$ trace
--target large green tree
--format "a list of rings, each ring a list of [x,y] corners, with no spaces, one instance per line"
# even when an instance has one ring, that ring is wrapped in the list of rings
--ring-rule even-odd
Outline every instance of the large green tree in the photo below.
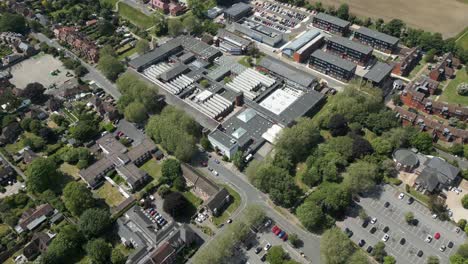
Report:
[[[324,263],[331,264],[345,264],[354,252],[354,248],[351,241],[349,239],[340,229],[334,227],[326,231],[325,231],[322,237],[320,245],[321,258]]]
[[[78,182],[72,181],[66,185],[63,191],[63,200],[67,209],[75,216],[79,216],[86,210],[93,207],[95,204],[95,200],[90,190],[84,185]]]
[[[431,151],[433,147],[432,142],[433,144],[432,138],[429,133],[423,132],[419,132],[411,138],[411,144],[420,151],[427,154]]]
[[[0,32],[14,32],[24,34],[27,30],[27,26],[26,22],[25,17],[17,14],[6,12],[7,13],[2,13],[0,16]]]
[[[99,132],[98,127],[93,121],[88,120],[84,120],[82,121],[78,121],[77,124],[70,129],[71,136],[76,139],[82,141],[88,141],[92,139],[97,136]]]
[[[59,264],[66,263],[72,258],[80,254],[81,250],[81,246],[84,241],[84,239],[78,231],[74,225],[64,225],[60,230],[57,236],[53,239],[46,252],[43,254],[41,263],[46,264]]]
[[[143,54],[149,51],[150,50],[150,46],[148,41],[144,39],[139,39],[135,47],[135,51],[136,50],[138,54]]]
[[[87,243],[85,247],[87,254],[90,258],[92,261],[92,263],[99,264],[105,264],[109,263],[110,258],[112,249],[108,243],[104,240],[104,239],[100,238],[98,239],[92,240]]]
[[[325,223],[326,219],[326,217],[321,208],[315,204],[311,202],[306,202],[304,203],[298,207],[296,212],[297,216],[306,229],[313,232],[322,229]]]
[[[267,257],[267,261],[271,264],[283,264],[288,257],[287,253],[283,250],[282,246],[273,246],[268,252]]]
[[[345,177],[344,182],[347,187],[352,193],[365,192],[371,190],[376,184],[379,176],[378,165],[365,161],[360,160],[351,164],[347,169]]]
[[[108,55],[103,55],[105,56],[101,56],[98,62],[98,68],[109,80],[114,81],[118,78],[119,74],[123,72],[125,69],[123,64],[115,57]]]
[[[57,169],[57,165],[52,159],[48,158],[37,158],[30,164],[27,170],[27,179],[28,177],[27,186],[28,190],[34,193],[41,193],[49,189],[57,190],[60,185],[61,179],[61,174]]]
[[[95,208],[90,208],[83,212],[83,213],[80,217],[78,224],[79,229],[83,235],[84,235],[88,238],[98,237],[110,226],[111,222],[110,214],[107,209]]]
[[[143,123],[147,118],[147,111],[143,103],[142,103],[138,101],[134,101],[125,107],[124,115],[127,120],[134,123]]]

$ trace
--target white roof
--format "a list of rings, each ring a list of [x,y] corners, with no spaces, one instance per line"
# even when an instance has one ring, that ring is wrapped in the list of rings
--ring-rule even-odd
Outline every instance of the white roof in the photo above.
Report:
[[[260,105],[264,108],[272,112],[277,115],[281,114],[282,112],[298,99],[298,96],[294,95],[294,94],[282,89],[277,89],[270,95],[261,102]]]
[[[205,90],[201,92],[196,96],[196,100],[203,102],[207,100],[212,94],[213,93],[207,90]]]
[[[275,124],[270,128],[266,131],[266,132],[262,134],[262,137],[269,142],[273,144],[274,144],[279,134],[282,130],[282,127],[276,124]]]

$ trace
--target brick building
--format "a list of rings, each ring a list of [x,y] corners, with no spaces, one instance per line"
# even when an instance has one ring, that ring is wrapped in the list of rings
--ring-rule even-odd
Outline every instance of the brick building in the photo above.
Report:
[[[95,43],[88,39],[86,35],[79,31],[77,27],[61,27],[54,29],[54,35],[59,41],[67,43],[72,49],[75,52],[80,56],[85,58],[90,61],[97,62],[99,58],[99,50]]]
[[[368,62],[372,55],[372,48],[368,46],[361,44],[344,37],[334,36],[327,40],[326,48],[327,52],[333,53],[339,56],[344,59],[357,63],[360,65],[364,65]]]
[[[361,27],[355,31],[353,40],[360,42],[363,44],[368,45],[376,49],[387,53],[391,53],[396,50],[399,40],[398,38],[376,31],[370,29],[365,27]]]
[[[430,71],[429,76],[432,80],[439,81],[441,81],[447,79],[451,79],[455,76],[455,72],[456,68],[460,66],[460,61],[456,58],[454,58],[452,53],[448,53],[444,54],[444,55],[439,63]]]
[[[412,48],[403,48],[400,50],[398,58],[393,62],[393,69],[392,73],[397,75],[404,76],[408,76],[409,74],[414,68],[417,65],[421,58],[421,51],[419,47],[416,47]]]
[[[338,34],[343,36],[348,34],[349,32],[350,22],[347,21],[324,13],[318,13],[315,17],[314,15],[312,22],[313,26],[333,33]]]

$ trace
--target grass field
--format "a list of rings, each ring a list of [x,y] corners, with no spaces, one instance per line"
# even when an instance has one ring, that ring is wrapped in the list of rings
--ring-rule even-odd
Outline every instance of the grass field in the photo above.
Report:
[[[157,161],[154,159],[150,159],[150,160],[143,164],[140,168],[144,171],[148,173],[153,179],[154,180],[158,180],[161,176],[161,164]]]
[[[337,7],[343,3],[347,3],[349,6],[350,13],[363,17],[381,18],[388,21],[394,18],[398,18],[402,20],[411,27],[419,28],[434,32],[439,32],[445,37],[452,37],[456,35],[468,25],[468,4],[455,0],[447,0],[443,1],[435,0],[414,0],[410,1],[404,0],[389,0],[385,1],[365,0],[352,0],[348,1],[336,0],[325,0],[320,2],[322,2],[324,6],[333,5]],[[313,3],[316,1],[310,1]]]
[[[468,82],[468,77],[467,73],[465,69],[461,69],[456,72],[456,78],[450,81],[450,82],[443,92],[439,99],[439,101],[444,101],[450,103],[457,103],[467,107],[468,104],[468,96],[462,96],[457,93],[456,89],[459,84],[463,82]]]
[[[74,165],[72,165],[68,163],[64,162],[59,168],[60,171],[67,174],[71,176],[75,179],[79,179],[80,178],[78,174],[80,170]]]
[[[105,200],[105,201],[109,206],[110,207],[114,207],[118,205],[125,200],[125,197],[121,194],[117,188],[107,181],[105,181],[105,182],[100,188],[96,190],[97,195]]]
[[[468,50],[468,27],[462,32],[461,32],[456,41],[457,44],[463,48],[463,49]]]
[[[153,24],[153,18],[146,15],[142,13],[138,10],[124,3],[120,2],[118,6],[119,15],[128,20],[133,24],[141,28],[145,29],[149,28],[154,25]]]
[[[100,2],[105,4],[109,4],[113,6],[115,6],[115,4],[120,0],[100,0]]]

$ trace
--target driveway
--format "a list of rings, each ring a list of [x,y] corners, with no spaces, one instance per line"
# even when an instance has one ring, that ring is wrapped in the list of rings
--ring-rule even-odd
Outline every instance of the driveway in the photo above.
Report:
[[[122,132],[127,136],[134,140],[133,145],[135,146],[141,143],[145,137],[145,133],[137,129],[133,123],[131,123],[124,119],[121,119],[118,124],[117,127],[116,131],[113,133],[118,134],[116,133],[120,131]]]
[[[447,194],[446,205],[452,210],[453,214],[453,218],[456,222],[457,221],[461,219],[468,219],[468,210],[462,207],[461,200],[464,195],[468,193],[468,181],[463,179],[458,187],[459,188],[463,191],[459,194],[453,191],[448,191]]]
[[[389,227],[387,234],[391,237],[385,244],[387,253],[395,257],[398,263],[406,263],[421,264],[426,263],[427,257],[433,255],[438,257],[442,263],[449,263],[449,256],[455,252],[459,245],[463,244],[466,238],[464,232],[458,233],[454,232],[455,226],[450,221],[443,222],[437,219],[433,219],[428,208],[415,201],[410,206],[407,202],[408,198],[407,194],[401,201],[398,197],[400,192],[396,189],[387,185],[383,187],[381,192],[365,198],[361,198],[358,204],[346,219],[338,224],[343,230],[346,226],[355,233],[351,238],[356,243],[363,238],[366,242],[365,249],[369,245],[374,246],[384,236],[383,227]],[[361,227],[362,221],[357,215],[358,207],[362,207],[370,217],[377,217],[377,223],[373,225],[371,224],[365,228]],[[413,212],[414,216],[419,222],[416,226],[407,224],[404,217],[407,212]],[[442,235],[439,240],[434,239],[429,243],[423,241],[429,233],[432,237],[437,231]],[[449,241],[454,243],[454,248],[447,248],[444,253],[438,249],[443,245],[447,245]],[[419,250],[423,250],[423,256],[419,257],[415,255]],[[375,233],[371,235],[370,230],[374,226],[378,229]],[[403,246],[400,243],[401,238],[405,238],[406,242]],[[391,203],[388,208],[383,207],[385,202]]]

